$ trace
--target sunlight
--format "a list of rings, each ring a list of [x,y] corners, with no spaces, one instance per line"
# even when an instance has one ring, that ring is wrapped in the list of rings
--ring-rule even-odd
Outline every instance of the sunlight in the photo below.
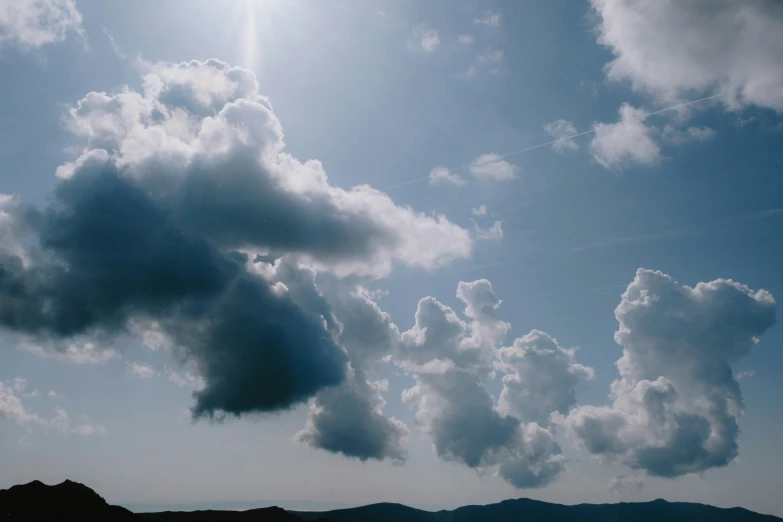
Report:
[[[271,46],[275,40],[276,32],[288,26],[288,22],[300,15],[301,11],[297,2],[290,0],[240,0],[234,3],[236,9],[235,15],[241,18],[242,29],[241,40],[241,65],[258,73],[263,64],[264,58],[264,48]]]

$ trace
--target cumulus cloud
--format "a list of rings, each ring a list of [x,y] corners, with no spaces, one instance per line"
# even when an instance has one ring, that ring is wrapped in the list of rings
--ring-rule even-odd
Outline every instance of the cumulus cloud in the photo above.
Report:
[[[555,339],[541,331],[533,330],[528,334],[515,340],[512,346],[500,348],[499,360],[506,373],[503,378],[503,386],[498,405],[501,412],[515,415],[523,419],[546,425],[552,412],[567,413],[570,408],[576,404],[576,386],[582,379],[592,379],[594,375],[593,369],[575,362],[575,350],[561,347]]]
[[[608,406],[583,406],[573,409],[566,416],[554,414],[557,423],[562,425],[590,452],[610,460],[617,460],[653,476],[674,477],[727,465],[738,455],[738,422],[744,408],[739,386],[731,367],[756,344],[763,333],[775,323],[776,306],[773,297],[765,290],[755,291],[734,281],[721,279],[691,287],[681,285],[661,272],[639,269],[634,280],[625,291],[615,313],[620,326],[614,338],[623,348],[623,355],[616,363],[621,377],[611,385],[612,404]]]
[[[416,27],[411,35],[412,41],[414,47],[428,53],[432,52],[440,45],[440,38],[437,30],[430,28],[423,24]]]
[[[623,104],[619,110],[620,118],[617,123],[595,123],[594,128],[595,134],[590,146],[592,157],[600,164],[609,169],[617,169],[636,164],[649,166],[655,164],[661,160],[661,153],[660,148],[653,136],[655,132],[654,128],[645,124],[646,111],[635,108],[628,104]]]
[[[400,347],[394,361],[416,379],[416,385],[403,392],[403,401],[415,407],[417,424],[430,435],[436,452],[444,460],[459,462],[479,471],[492,471],[517,488],[543,487],[554,480],[565,468],[564,456],[553,436],[548,413],[541,415],[542,424],[501,410],[482,383],[496,371],[514,372],[509,365],[500,363],[498,349],[511,326],[497,315],[501,303],[488,280],[480,280],[470,283],[462,282],[458,285],[457,298],[465,304],[464,321],[455,311],[430,296],[419,301],[413,328],[402,334]],[[541,401],[542,397],[531,393],[524,399],[519,395],[519,403]],[[524,406],[526,413],[533,406]],[[542,371],[549,370],[542,364]]]
[[[382,460],[387,458],[399,463],[407,459],[403,444],[409,433],[407,426],[401,421],[394,418],[386,417],[382,412],[385,402],[381,395],[381,383],[369,382],[361,371],[354,371],[341,386],[328,388],[319,393],[311,402],[309,415],[306,425],[296,436],[299,441],[306,442],[315,447],[364,461],[370,459]]]
[[[754,370],[743,370],[738,372],[737,371],[734,375],[736,380],[740,380],[748,378],[753,377],[755,374]]]
[[[382,460],[388,459],[401,464],[406,458],[404,443],[409,433],[407,426],[401,421],[383,414],[384,400],[381,393],[385,387],[382,383],[368,381],[364,370],[374,368],[381,360],[395,351],[400,341],[400,332],[388,314],[383,312],[366,289],[359,287],[346,294],[335,296],[333,300],[335,310],[340,319],[339,343],[346,348],[351,364],[348,376],[342,385],[328,388],[320,392],[310,402],[309,415],[306,425],[296,436],[297,440],[307,443],[314,447],[364,461],[370,459]]]
[[[24,208],[12,198],[2,198],[2,234],[12,234],[14,240],[0,250],[0,326],[31,338],[31,351],[67,356],[74,339],[111,339],[119,335],[147,332],[150,345],[166,344],[203,379],[204,386],[195,391],[194,417],[224,418],[231,415],[279,411],[309,400],[324,388],[342,384],[349,364],[345,349],[338,342],[339,328],[328,303],[315,285],[315,269],[338,276],[382,277],[396,264],[432,269],[471,254],[471,234],[441,216],[429,216],[395,204],[386,194],[364,185],[347,191],[331,186],[319,161],[300,162],[285,151],[282,128],[267,99],[260,95],[255,77],[248,71],[212,59],[206,62],[147,64],[141,93],[127,88],[116,94],[90,93],[69,112],[69,129],[86,143],[81,156],[58,169],[59,181],[48,209]]]
[[[106,433],[106,429],[102,426],[91,421],[86,416],[82,416],[79,423],[74,424],[65,410],[56,408],[54,417],[47,419],[26,409],[19,397],[27,386],[26,379],[16,378],[9,382],[0,382],[0,418],[4,418],[16,424],[25,426],[31,425],[54,430],[67,434],[75,434],[87,436],[94,435],[102,435]]]
[[[50,390],[47,395],[50,399],[55,400],[64,400],[64,396],[58,393],[53,390]]]
[[[463,178],[444,167],[436,166],[430,171],[429,178],[429,183],[431,186],[438,185],[444,185],[461,186],[466,184],[466,182]]]
[[[135,377],[142,379],[149,379],[155,376],[157,373],[150,365],[142,363],[136,362],[128,363],[127,367],[129,374]]]
[[[612,51],[615,57],[606,67],[609,79],[629,81],[636,90],[648,92],[665,101],[680,100],[695,93],[723,92],[727,106],[738,107],[747,104],[783,111],[783,64],[779,58],[783,53],[783,5],[774,1],[739,2],[732,0],[699,0],[684,2],[673,0],[646,2],[631,0],[590,0],[598,21],[598,40]]]
[[[565,153],[571,151],[575,151],[579,149],[579,144],[571,137],[578,133],[574,124],[567,120],[559,119],[544,125],[545,132],[552,137],[555,141],[552,145],[553,150],[558,153]]]
[[[489,153],[478,156],[470,166],[470,170],[473,176],[479,179],[490,180],[505,181],[517,178],[516,167],[503,159],[497,154],[493,153]]]
[[[475,42],[475,38],[471,35],[461,35],[458,37],[458,41],[462,44],[470,45],[474,43]]]
[[[81,14],[77,9],[74,0],[0,0],[0,46],[4,43],[12,43],[24,48],[37,48],[47,44],[60,42],[65,40],[70,32],[84,37]]]

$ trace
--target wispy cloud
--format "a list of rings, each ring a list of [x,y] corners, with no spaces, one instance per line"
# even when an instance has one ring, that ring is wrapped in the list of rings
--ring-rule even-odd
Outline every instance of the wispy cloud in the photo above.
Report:
[[[488,11],[485,16],[476,18],[474,20],[474,24],[479,25],[494,26],[498,26],[500,23],[500,14],[496,12]]]
[[[425,52],[429,53],[434,51],[440,45],[440,37],[438,31],[435,29],[430,28],[423,24],[421,24],[414,29],[411,36],[412,42],[412,46]]]

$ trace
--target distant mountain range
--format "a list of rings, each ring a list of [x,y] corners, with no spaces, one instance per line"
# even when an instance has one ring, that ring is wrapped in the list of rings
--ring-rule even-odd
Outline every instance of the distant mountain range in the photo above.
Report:
[[[0,490],[0,521],[14,521],[83,520],[129,522],[133,521],[188,522],[236,521],[241,522],[542,522],[546,521],[569,522],[763,522],[783,521],[781,518],[755,513],[742,508],[723,509],[695,503],[672,503],[662,500],[643,503],[560,505],[525,499],[509,500],[485,506],[466,506],[450,511],[429,512],[397,504],[383,503],[354,508],[319,512],[287,511],[277,507],[268,507],[243,511],[223,511],[213,510],[182,512],[134,513],[122,507],[109,505],[103,498],[87,486],[69,480],[52,487],[35,480],[29,484],[15,486],[7,490]]]

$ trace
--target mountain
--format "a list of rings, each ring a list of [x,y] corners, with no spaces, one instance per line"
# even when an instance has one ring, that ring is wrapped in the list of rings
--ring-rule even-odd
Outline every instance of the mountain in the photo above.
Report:
[[[7,490],[0,490],[0,521],[52,521],[57,520],[78,521],[82,520],[116,522],[134,522],[155,521],[170,522],[191,521],[196,522],[227,521],[250,522],[302,522],[302,519],[278,507],[273,507],[243,511],[209,511],[152,513],[136,514],[122,507],[110,505],[97,493],[85,485],[67,480],[61,484],[49,486],[37,480],[28,484],[14,486]]]
[[[61,520],[108,520],[120,522],[138,521],[138,517],[125,508],[109,505],[102,497],[86,486],[67,480],[58,485],[48,486],[39,481],[34,481],[28,484],[14,486],[6,490],[0,490],[0,516],[1,520],[26,521]]]
[[[293,512],[307,522],[315,522],[322,517],[334,522],[485,522],[542,522],[546,521],[571,522],[623,522],[632,520],[636,522],[658,522],[664,520],[668,522],[771,522],[783,520],[775,516],[757,514],[742,508],[723,509],[695,503],[670,503],[664,500],[640,503],[561,505],[526,499],[517,499],[484,506],[466,506],[450,511],[427,512],[398,504],[375,504],[357,508],[322,512]]]
[[[86,486],[69,480],[51,487],[37,481],[0,491],[0,520],[16,521],[81,520],[121,522],[233,522],[511,522],[622,522],[632,520],[636,522],[757,522],[783,522],[782,518],[754,513],[742,508],[723,509],[695,503],[670,503],[664,500],[641,503],[558,505],[527,499],[508,500],[495,504],[480,506],[466,506],[450,511],[429,512],[398,504],[386,503],[322,512],[287,511],[277,507],[271,507],[241,511],[220,511],[214,510],[183,512],[135,513],[121,507],[109,505],[102,497]]]

